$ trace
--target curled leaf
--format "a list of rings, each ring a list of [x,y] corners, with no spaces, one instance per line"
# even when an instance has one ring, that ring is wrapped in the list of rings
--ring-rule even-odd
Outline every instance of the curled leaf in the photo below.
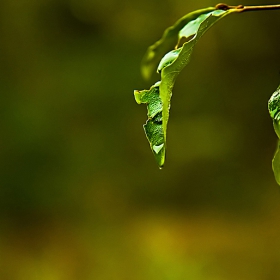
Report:
[[[177,50],[173,50],[167,53],[161,60],[158,66],[157,71],[159,73],[160,73],[162,69],[174,62],[174,61],[178,56],[181,51],[181,49],[175,49]]]
[[[188,63],[194,47],[197,42],[202,36],[212,25],[225,16],[233,12],[237,12],[239,10],[226,5],[227,9],[217,9],[212,7],[195,11],[186,15],[180,19],[172,26],[166,29],[161,39],[153,45],[149,47],[144,57],[142,64],[142,72],[144,77],[149,78],[152,72],[156,69],[156,65],[158,65],[157,71],[161,74],[161,82],[154,85],[150,90],[138,91],[134,92],[137,103],[146,103],[148,107],[148,120],[144,127],[145,132],[153,152],[156,157],[159,166],[163,166],[166,147],[166,136],[172,90],[177,76]],[[219,5],[216,7],[224,7]]]
[[[134,92],[135,99],[138,104],[143,104],[141,103],[147,104],[148,115],[148,119],[146,123],[143,127],[152,151],[160,168],[164,165],[165,159],[165,144],[163,131],[162,124],[162,103],[159,94],[159,89],[160,81],[150,88],[150,90],[144,90],[140,91],[136,90]]]
[[[168,52],[174,49],[178,42],[178,34],[181,29],[189,22],[197,18],[201,14],[216,10],[213,6],[208,8],[202,9],[189,13],[178,20],[174,25],[167,28],[164,32],[161,39],[156,42],[148,48],[142,60],[141,69],[143,77],[148,80],[156,69],[158,64],[164,55]]]
[[[235,11],[231,9],[227,10],[216,10],[198,15],[196,19],[194,19],[186,24],[179,32],[178,37],[178,41],[177,46],[183,38],[190,39],[182,45],[183,46],[176,50],[176,58],[173,54],[174,59],[170,63],[165,63],[165,67],[161,67],[161,74],[160,95],[163,105],[163,126],[164,136],[166,140],[167,125],[169,117],[170,102],[172,95],[172,90],[174,86],[175,81],[178,75],[187,64],[188,64],[194,47],[197,42],[208,29],[215,23],[223,17]],[[162,59],[164,60],[168,54]],[[160,66],[162,63],[160,61]]]

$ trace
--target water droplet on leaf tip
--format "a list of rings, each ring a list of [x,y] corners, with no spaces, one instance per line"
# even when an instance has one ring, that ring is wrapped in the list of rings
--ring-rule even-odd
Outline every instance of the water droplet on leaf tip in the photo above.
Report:
[[[159,144],[161,145],[153,145],[153,149],[156,154],[158,154],[164,146],[164,144]]]

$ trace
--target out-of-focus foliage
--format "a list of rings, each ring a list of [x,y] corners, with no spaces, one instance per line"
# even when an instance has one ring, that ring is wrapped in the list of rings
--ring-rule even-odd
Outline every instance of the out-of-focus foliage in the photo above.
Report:
[[[268,107],[271,118],[272,116],[273,122],[273,127],[279,139],[280,137],[280,129],[279,125],[280,119],[280,87],[278,87],[271,97],[268,102]],[[274,175],[277,182],[280,186],[280,156],[279,143],[273,159],[272,164]]]
[[[1,2],[0,17],[0,129],[0,280],[7,280],[93,280],[121,280],[125,279],[146,280],[191,279],[195,280],[230,279],[262,280],[279,278],[280,257],[279,192],[270,165],[276,139],[267,110],[267,100],[279,82],[280,63],[277,31],[280,21],[277,11],[251,13],[228,18],[204,35],[192,56],[192,65],[178,77],[172,104],[172,119],[169,123],[168,165],[160,172],[151,159],[145,137],[139,127],[143,122],[144,107],[137,106],[131,93],[134,88],[149,88],[142,80],[138,66],[148,45],[161,36],[163,29],[188,12],[217,4],[209,1],[157,0],[153,1],[73,0],[13,0]],[[246,4],[263,4],[259,1],[247,1]]]

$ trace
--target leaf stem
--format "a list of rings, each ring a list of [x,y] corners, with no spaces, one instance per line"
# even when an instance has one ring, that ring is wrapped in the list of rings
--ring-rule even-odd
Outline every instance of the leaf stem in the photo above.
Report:
[[[241,5],[235,6],[230,6],[226,4],[222,3],[218,4],[217,4],[215,8],[218,9],[225,10],[234,9],[238,12],[256,11],[259,10],[275,10],[280,9],[280,4],[273,5],[269,5],[251,6],[245,6]]]

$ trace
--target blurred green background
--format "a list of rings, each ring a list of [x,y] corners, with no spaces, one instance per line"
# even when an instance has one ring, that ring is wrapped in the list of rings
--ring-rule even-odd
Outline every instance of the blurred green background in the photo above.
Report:
[[[167,162],[163,170],[158,169],[141,126],[146,120],[146,107],[135,104],[133,89],[147,89],[160,78],[145,83],[140,75],[139,66],[147,47],[160,38],[164,29],[188,12],[217,4],[212,1],[155,0],[129,1],[98,0],[9,0],[1,2],[0,17],[0,122],[0,280],[186,280],[271,280],[280,279],[280,194],[271,169],[271,162],[277,141],[267,109],[267,101],[280,82],[279,30],[280,26],[280,11],[256,12],[232,15],[221,21],[206,34],[197,45],[190,63],[179,77],[175,86],[168,132]],[[249,0],[245,3],[228,3],[249,5],[266,3]]]

